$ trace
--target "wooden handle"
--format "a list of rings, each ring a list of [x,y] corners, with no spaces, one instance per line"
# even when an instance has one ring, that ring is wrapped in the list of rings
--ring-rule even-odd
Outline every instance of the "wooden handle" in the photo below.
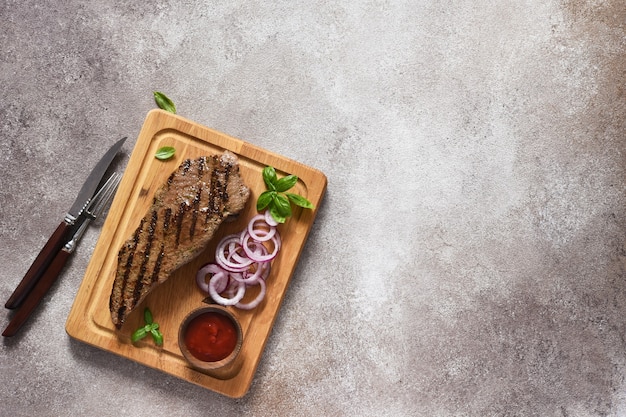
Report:
[[[70,227],[66,222],[62,222],[57,228],[34,261],[22,280],[16,288],[13,293],[7,301],[5,307],[9,309],[15,309],[21,306],[27,296],[40,279],[43,273],[66,242],[68,237]]]
[[[27,320],[59,276],[69,257],[70,253],[64,249],[59,252],[41,278],[32,289],[14,315],[9,324],[2,334],[3,336],[8,337],[15,335],[20,328]]]

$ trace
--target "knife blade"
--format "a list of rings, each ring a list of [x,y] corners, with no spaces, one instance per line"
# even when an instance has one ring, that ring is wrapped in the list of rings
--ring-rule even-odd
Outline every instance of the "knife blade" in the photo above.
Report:
[[[5,308],[12,309],[18,308],[21,305],[28,294],[38,282],[46,268],[50,265],[54,258],[69,238],[72,231],[77,227],[77,220],[81,214],[89,204],[93,196],[115,156],[119,151],[126,139],[126,136],[114,144],[104,155],[92,170],[83,184],[79,192],[77,197],[63,220],[59,225],[37,256],[23,278],[5,304]]]

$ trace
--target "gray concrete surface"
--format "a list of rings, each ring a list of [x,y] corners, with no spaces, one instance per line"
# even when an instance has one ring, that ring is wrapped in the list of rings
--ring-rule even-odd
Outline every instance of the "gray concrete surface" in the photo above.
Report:
[[[433,1],[126,1],[103,2],[7,0],[0,3],[0,142],[0,258],[3,262],[0,298],[6,300],[80,188],[74,181],[117,137],[130,136],[124,149],[129,154],[147,112],[155,107],[151,91],[162,90],[174,100],[181,115],[322,170],[329,177],[328,191],[248,395],[235,401],[72,340],[64,332],[65,321],[100,231],[91,228],[65,273],[20,337],[2,341],[0,359],[0,414],[4,416],[278,416],[626,416],[626,291],[625,96],[626,9],[621,1],[546,0],[437,2]],[[11,317],[7,311],[0,318],[3,328]]]

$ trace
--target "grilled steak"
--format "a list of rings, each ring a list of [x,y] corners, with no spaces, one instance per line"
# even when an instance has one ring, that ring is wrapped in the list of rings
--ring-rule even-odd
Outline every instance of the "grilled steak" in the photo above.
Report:
[[[185,160],[180,166],[156,192],[152,205],[133,234],[124,244],[118,254],[118,264],[109,304],[113,323],[119,330],[129,314],[147,295],[154,287],[163,282],[178,268],[195,258],[207,245],[224,219],[231,215],[238,214],[246,205],[250,192],[240,177],[238,161],[234,154],[226,152],[221,155],[206,156],[193,160]]]

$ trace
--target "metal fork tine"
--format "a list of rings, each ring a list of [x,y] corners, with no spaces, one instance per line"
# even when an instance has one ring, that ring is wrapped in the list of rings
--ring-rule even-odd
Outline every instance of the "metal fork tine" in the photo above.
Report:
[[[116,172],[112,174],[93,198],[86,211],[89,215],[93,219],[101,215],[113,196],[120,182],[122,175]]]
[[[122,175],[118,173],[113,173],[92,199],[84,213],[90,216],[84,220],[69,242],[67,242],[63,249],[71,254],[75,249],[78,242],[80,240],[87,229],[90,221],[101,215],[114,195],[121,179]]]

